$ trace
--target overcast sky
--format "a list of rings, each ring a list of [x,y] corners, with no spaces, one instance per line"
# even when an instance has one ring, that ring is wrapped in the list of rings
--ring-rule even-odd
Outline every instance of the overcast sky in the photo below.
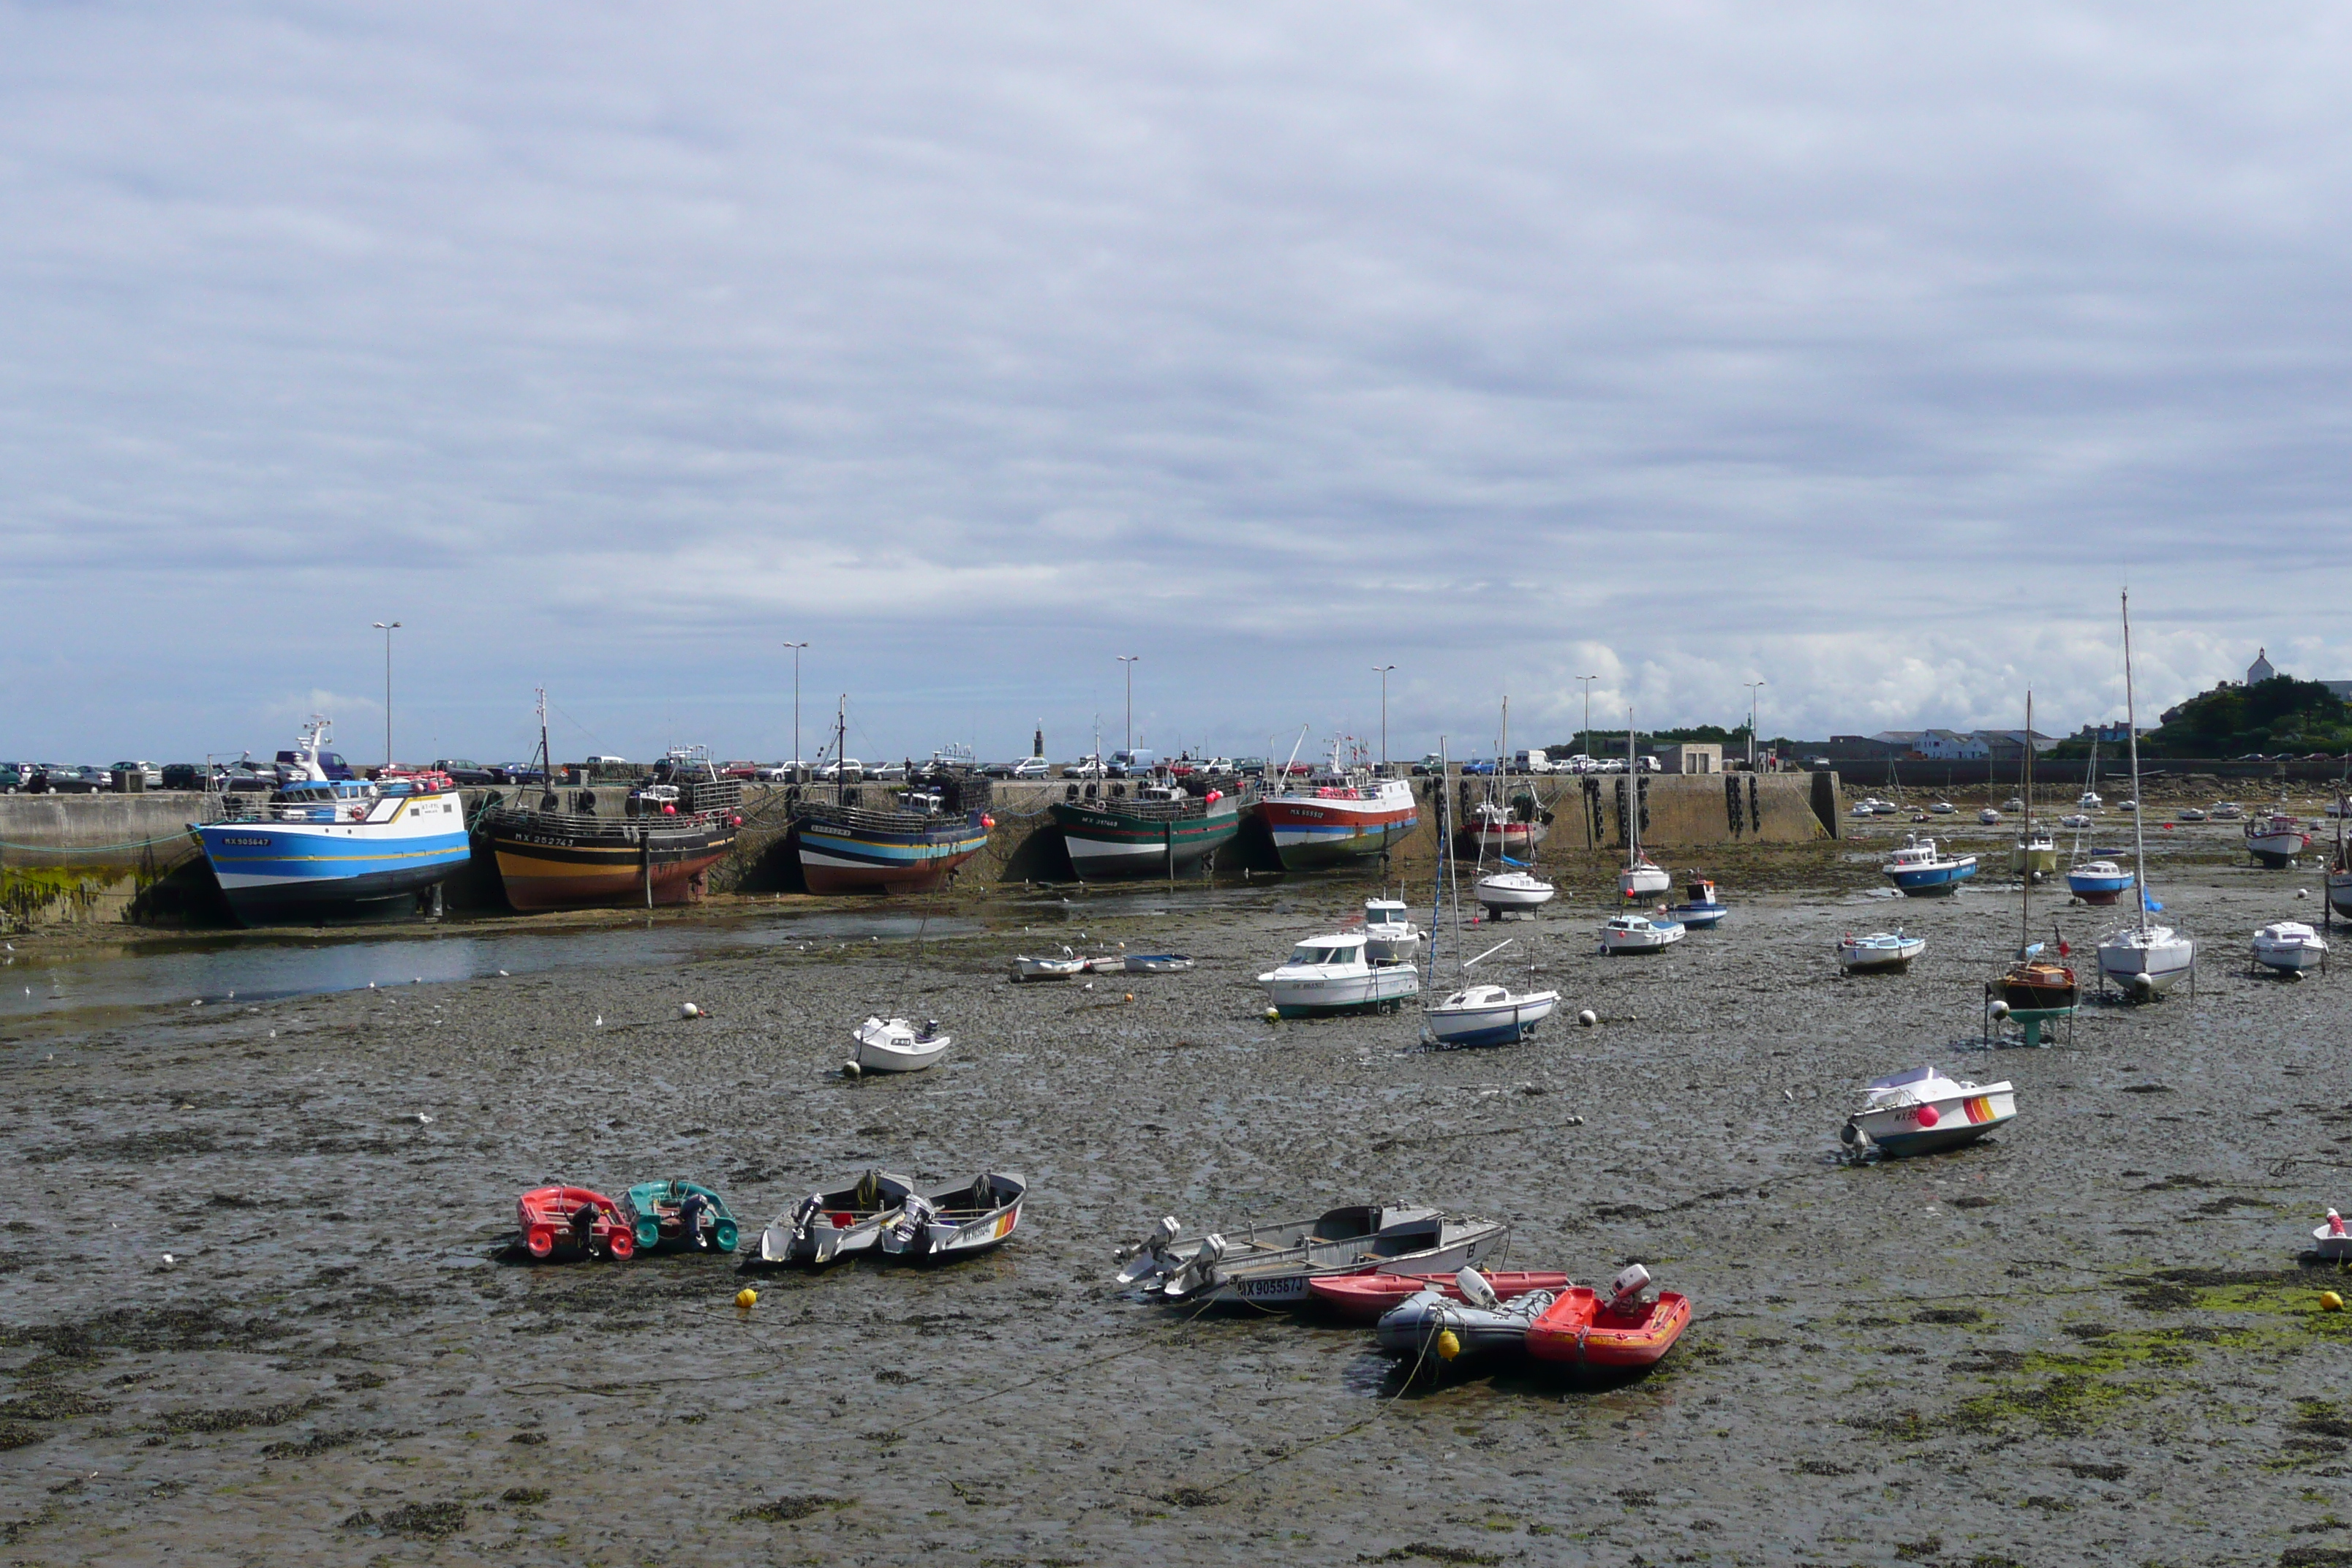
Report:
[[[1119,654],[1134,654],[1141,738],[1230,752],[1377,727],[1386,663],[1391,751],[1491,746],[1506,694],[1517,745],[1573,731],[1591,674],[1596,723],[1736,722],[1759,678],[1767,733],[2016,724],[2030,683],[2044,730],[2123,710],[2116,594],[2130,584],[2143,714],[2270,654],[2294,674],[2352,678],[2347,598],[2352,10],[2341,5],[1251,5],[1227,6],[0,5],[0,517],[8,563],[0,752],[82,762],[278,747],[318,708],[360,760],[382,755],[383,641],[371,622],[395,619],[395,747],[404,758],[527,752],[534,685],[551,689],[559,756],[705,742],[728,757],[792,750],[792,640],[803,640],[803,752],[846,691],[852,754],[1022,753],[1037,721],[1057,758],[1124,723]]]

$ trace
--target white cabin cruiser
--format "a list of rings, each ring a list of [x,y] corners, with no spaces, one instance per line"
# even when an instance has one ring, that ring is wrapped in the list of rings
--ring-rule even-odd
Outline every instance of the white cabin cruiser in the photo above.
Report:
[[[1286,963],[1255,978],[1267,991],[1270,1005],[1284,1017],[1361,1010],[1394,1011],[1403,999],[1419,994],[1419,971],[1410,963],[1372,962],[1368,953],[1368,938],[1361,933],[1343,932],[1314,937],[1298,942]]]
[[[1899,973],[1906,971],[1911,962],[1924,951],[1925,938],[1908,935],[1899,929],[1895,931],[1857,936],[1850,934],[1843,936],[1837,947],[1838,959],[1844,973]]]
[[[847,1066],[854,1074],[913,1072],[929,1068],[944,1056],[952,1044],[952,1036],[940,1032],[937,1019],[925,1020],[919,1029],[905,1018],[871,1016],[855,1031],[856,1049]]]
[[[1410,963],[1415,960],[1423,934],[1412,923],[1406,903],[1400,900],[1377,899],[1365,900],[1363,920],[1368,958],[1373,963]]]
[[[1951,1079],[1934,1067],[1925,1067],[1875,1080],[1865,1087],[1864,1106],[1850,1117],[1841,1131],[1841,1140],[1860,1152],[1874,1148],[1890,1157],[1931,1153],[1970,1142],[2015,1119],[2017,1109],[2013,1087],[2008,1080],[1988,1085]]]
[[[1602,952],[1612,954],[1655,952],[1685,939],[1686,928],[1677,921],[1629,913],[1614,916],[1604,923],[1600,931]]]
[[[2326,939],[2309,924],[2294,921],[2279,921],[2263,927],[2255,933],[2251,946],[2254,962],[2274,971],[2292,973],[2322,965],[2329,951]]]

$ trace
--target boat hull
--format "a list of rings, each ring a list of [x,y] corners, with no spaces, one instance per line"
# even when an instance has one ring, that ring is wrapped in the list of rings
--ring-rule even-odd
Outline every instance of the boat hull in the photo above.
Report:
[[[2097,949],[2097,962],[2102,973],[2128,991],[2137,987],[2145,974],[2147,987],[2159,994],[2190,971],[2194,951],[2187,942],[2167,941],[2148,945],[2110,940]]]
[[[1885,873],[1900,891],[1909,897],[1927,897],[1947,895],[1956,891],[1961,884],[1975,875],[1977,868],[1973,858],[1966,858],[1954,862],[1921,867],[1916,868],[1890,869]]]
[[[1418,814],[1408,791],[1401,791],[1395,799],[1365,801],[1286,795],[1261,799],[1256,807],[1286,870],[1312,869],[1381,854],[1417,829]]]
[[[2248,852],[2259,864],[2267,868],[2285,868],[2308,849],[2310,840],[2306,835],[2295,834],[2273,834],[2248,837],[2245,842]]]
[[[1598,1306],[1590,1291],[1580,1289],[1565,1293],[1530,1326],[1526,1337],[1526,1350],[1535,1359],[1598,1369],[1633,1370],[1654,1365],[1672,1349],[1692,1318],[1688,1299],[1676,1292],[1664,1291],[1637,1313],[1615,1313]]]
[[[1316,1278],[1309,1282],[1315,1301],[1340,1316],[1372,1322],[1421,1290],[1438,1290],[1455,1302],[1465,1301],[1457,1279],[1452,1274],[1352,1274]],[[1571,1288],[1568,1274],[1554,1271],[1485,1272],[1485,1279],[1499,1299],[1509,1300],[1537,1290],[1557,1292]]]
[[[1539,882],[1531,887],[1511,886],[1483,879],[1475,886],[1475,896],[1477,902],[1494,912],[1523,911],[1539,908],[1556,898],[1556,887]]]
[[[985,848],[989,831],[974,814],[966,819],[944,821],[935,826],[902,829],[806,817],[794,827],[795,847],[807,889],[818,895],[921,893],[937,889],[953,871]]]
[[[1523,1039],[1558,1009],[1558,995],[1546,991],[1505,1003],[1455,1008],[1432,1007],[1424,1011],[1424,1023],[1432,1037],[1441,1044],[1469,1047],[1510,1044]]]
[[[1667,912],[1670,919],[1688,929],[1712,929],[1722,921],[1730,911],[1728,905],[1681,904],[1669,906]]]
[[[2015,1092],[2004,1085],[1971,1093],[1863,1111],[1851,1117],[1844,1131],[1849,1143],[1859,1134],[1888,1157],[1900,1158],[1938,1152],[1971,1142],[2016,1119]]]
[[[1284,1018],[1395,1008],[1403,1000],[1419,994],[1418,970],[1404,964],[1374,965],[1368,972],[1352,974],[1289,978],[1260,977],[1270,1003]]]
[[[470,842],[454,795],[446,800],[448,827],[422,830],[404,823],[406,809],[392,824],[291,823],[278,820],[236,821],[202,825],[195,831],[234,917],[248,926],[305,914],[352,911],[424,893],[456,872],[471,857]]]
[[[708,871],[733,849],[738,830],[720,823],[677,829],[647,829],[644,842],[620,834],[592,836],[525,820],[495,818],[486,830],[508,901],[519,912],[651,902],[665,906],[698,902],[708,893]]]
[[[1087,803],[1055,802],[1049,813],[1061,830],[1073,868],[1081,879],[1181,871],[1197,865],[1237,835],[1241,819],[1237,803],[1220,801],[1209,806],[1202,816],[1151,818]]]
[[[1310,1282],[1319,1276],[1341,1273],[1378,1272],[1450,1273],[1474,1264],[1505,1241],[1508,1229],[1496,1226],[1448,1244],[1416,1251],[1406,1257],[1373,1263],[1357,1262],[1327,1268],[1306,1264],[1255,1272],[1244,1268],[1233,1271],[1214,1285],[1165,1300],[1193,1307],[1244,1301],[1259,1307],[1298,1308],[1315,1300]]]

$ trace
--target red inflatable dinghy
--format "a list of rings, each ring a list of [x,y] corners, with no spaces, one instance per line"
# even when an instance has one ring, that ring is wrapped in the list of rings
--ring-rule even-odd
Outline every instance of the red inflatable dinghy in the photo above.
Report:
[[[635,1249],[634,1218],[625,1215],[614,1200],[588,1189],[551,1186],[526,1192],[517,1199],[517,1220],[522,1241],[535,1259],[605,1257],[619,1260],[630,1259]]]
[[[1671,1349],[1692,1319],[1689,1300],[1677,1292],[1663,1291],[1653,1300],[1642,1295],[1651,1281],[1647,1271],[1637,1264],[1628,1268],[1612,1285],[1611,1300],[1601,1305],[1588,1292],[1567,1292],[1528,1329],[1526,1343],[1528,1353],[1538,1359],[1599,1368],[1640,1369],[1653,1365]]]
[[[1424,1289],[1437,1289],[1454,1301],[1465,1301],[1464,1294],[1454,1274],[1397,1275],[1377,1274],[1350,1274],[1311,1278],[1307,1283],[1318,1303],[1346,1317],[1372,1321],[1412,1296]],[[1561,1291],[1569,1288],[1569,1276],[1563,1272],[1507,1271],[1480,1271],[1500,1300],[1508,1300],[1536,1290]]]

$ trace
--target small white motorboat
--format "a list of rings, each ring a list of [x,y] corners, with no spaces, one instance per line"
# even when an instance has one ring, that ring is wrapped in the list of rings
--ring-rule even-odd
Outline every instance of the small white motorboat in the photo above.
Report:
[[[2007,812],[2022,812],[2025,808],[2025,803],[2021,797],[2011,797],[2005,802],[2000,809]]]
[[[2217,821],[2233,821],[2242,819],[2244,814],[2242,806],[2239,803],[2224,801],[2217,804],[2210,813],[2210,819]]]
[[[1928,805],[1927,811],[1932,815],[1940,816],[1955,815],[1957,807],[1949,802],[1939,800]]]
[[[926,1020],[919,1029],[904,1018],[870,1017],[856,1030],[856,1052],[845,1067],[853,1076],[863,1073],[899,1073],[921,1070],[934,1065],[950,1047],[953,1037],[939,1032],[938,1020]]]
[[[2178,813],[2177,821],[2197,823],[2206,821],[2208,814],[2202,808],[2188,807]]]
[[[1499,1357],[1517,1357],[1525,1352],[1527,1330],[1558,1298],[1554,1290],[1538,1289],[1503,1299],[1477,1270],[1466,1267],[1455,1276],[1460,1301],[1435,1289],[1421,1290],[1380,1317],[1375,1333],[1381,1351],[1396,1356],[1462,1363]],[[1442,1338],[1450,1331],[1454,1337],[1450,1344]]]
[[[2329,1208],[2323,1224],[2313,1231],[2314,1251],[2319,1258],[2332,1260],[2352,1259],[2352,1230],[2335,1208]]]
[[[1496,915],[1532,910],[1551,900],[1557,893],[1554,885],[1523,870],[1506,870],[1479,877],[1473,889],[1477,901]]]
[[[2096,950],[2100,973],[2136,996],[2149,996],[2160,993],[2191,969],[2194,945],[2189,938],[2167,926],[2142,924],[2124,928],[2103,940]]]
[[[1395,1011],[1403,999],[1419,994],[1419,971],[1410,963],[1372,962],[1366,935],[1349,932],[1319,936],[1298,942],[1286,962],[1255,979],[1266,989],[1270,1004],[1284,1017],[1360,1010]]]
[[[1899,815],[1903,809],[1898,802],[1880,798],[1874,803],[1874,815],[1879,816],[1892,816]]]
[[[1843,970],[1849,974],[1859,973],[1899,973],[1906,971],[1911,962],[1924,951],[1925,939],[1910,936],[1899,930],[1861,936],[1844,935],[1837,945],[1837,955]]]
[[[1439,1002],[1423,1006],[1426,1036],[1433,1044],[1466,1047],[1507,1044],[1522,1040],[1556,1010],[1559,995],[1551,990],[1517,993],[1503,985],[1481,983],[1465,985]]]
[[[1369,961],[1374,963],[1412,963],[1415,959],[1423,935],[1411,921],[1406,904],[1401,900],[1378,899],[1366,900],[1364,907],[1364,930]]]
[[[1865,797],[1853,804],[1849,815],[1859,819],[1874,816],[1879,803],[1875,797]]]
[[[1126,957],[1125,970],[1130,973],[1171,973],[1192,971],[1197,963],[1189,956],[1179,954],[1130,954]]]
[[[1683,940],[1687,929],[1677,921],[1629,913],[1612,917],[1600,930],[1601,952],[1611,954],[1654,952]]]
[[[2104,805],[2102,798],[2095,791],[2086,790],[2078,797],[2077,807],[2083,811],[2099,810]]]
[[[987,1252],[1002,1245],[1016,1229],[1026,1185],[1024,1176],[1002,1173],[984,1173],[961,1186],[930,1194],[908,1193],[898,1217],[881,1230],[880,1246],[886,1255],[909,1258],[943,1259]]]
[[[1088,961],[1076,955],[1066,945],[1059,955],[1037,957],[1020,955],[1010,961],[1011,980],[1014,983],[1059,980],[1066,980],[1086,972]]]
[[[2253,960],[2261,965],[2278,972],[2292,973],[2322,965],[2328,952],[2328,943],[2313,926],[2298,921],[2279,921],[2263,927],[2253,936],[2252,947]]]
[[[2251,856],[2264,868],[2284,868],[2309,847],[2311,837],[2299,818],[2281,812],[2249,819],[2244,829],[2244,844]]]
[[[844,1188],[811,1193],[772,1222],[763,1229],[759,1248],[760,1261],[772,1265],[794,1262],[823,1265],[844,1256],[876,1247],[885,1226],[895,1222],[913,1186],[906,1177],[871,1168],[856,1183]]]
[[[2002,812],[1989,805],[1979,810],[1978,816],[1979,823],[1988,826],[1998,825],[2002,819]]]
[[[1122,973],[1127,970],[1129,962],[1125,952],[1087,955],[1084,960],[1086,973],[1098,974]]]
[[[1712,930],[1729,914],[1729,906],[1722,900],[1711,880],[1701,879],[1685,885],[1685,900],[1668,907],[1666,913],[1670,919],[1690,929]]]
[[[1890,1157],[1931,1153],[1970,1142],[2015,1119],[2017,1109],[2013,1086],[2007,1081],[1986,1085],[1951,1079],[1934,1067],[1925,1067],[1875,1080],[1865,1087],[1864,1105],[1849,1118],[1841,1131],[1842,1141],[1862,1152],[1874,1148]]]
[[[2076,813],[2060,818],[2060,826],[2066,828],[2079,830],[2088,829],[2095,826],[2094,820],[2086,815]]]

